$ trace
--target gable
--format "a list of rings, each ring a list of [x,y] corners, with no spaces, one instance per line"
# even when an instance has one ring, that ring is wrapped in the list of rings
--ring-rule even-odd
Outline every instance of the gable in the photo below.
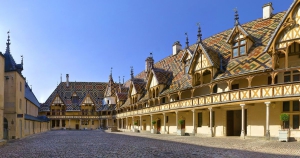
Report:
[[[137,94],[136,90],[134,86],[132,86],[131,96],[132,95],[133,95]]]
[[[281,27],[285,27],[284,28],[278,37],[276,41],[275,48],[278,49],[283,49],[287,47],[292,43],[295,41],[290,41],[294,39],[295,39],[299,41],[300,37],[300,27],[299,29],[300,21],[300,5],[298,4],[294,11],[291,14],[291,19],[288,20],[284,26]]]
[[[156,75],[153,75],[151,80],[150,87],[151,88],[158,85],[158,82],[155,76]]]
[[[88,96],[86,98],[85,96],[84,102],[83,100],[82,104],[94,104],[93,100]]]
[[[300,36],[299,33],[299,29],[298,27],[300,23],[300,11],[299,13],[300,5],[300,1],[295,0],[287,11],[270,39],[264,51],[265,52],[272,53],[270,52],[275,53],[275,49],[283,49],[287,48],[290,44],[294,42],[293,39],[295,39],[299,40]]]
[[[63,103],[59,96],[56,96],[52,103],[53,104],[63,104]]]

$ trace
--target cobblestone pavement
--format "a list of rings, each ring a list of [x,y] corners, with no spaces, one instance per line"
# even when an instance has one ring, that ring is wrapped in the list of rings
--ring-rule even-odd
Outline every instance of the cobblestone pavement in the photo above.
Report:
[[[0,147],[0,157],[7,157],[11,158],[16,157],[40,158],[41,157],[53,157],[57,158],[62,157],[70,157],[74,158],[81,157],[128,157],[132,158],[141,157],[210,157],[280,157],[300,157],[300,142],[287,142],[268,141],[260,139],[248,139],[244,140],[234,137],[230,138],[226,137],[222,138],[207,138],[188,136],[181,136],[144,133],[135,133],[125,132],[107,133],[99,130],[87,131],[75,131],[61,130],[59,131],[51,131],[26,137],[22,139],[9,141],[6,145]]]

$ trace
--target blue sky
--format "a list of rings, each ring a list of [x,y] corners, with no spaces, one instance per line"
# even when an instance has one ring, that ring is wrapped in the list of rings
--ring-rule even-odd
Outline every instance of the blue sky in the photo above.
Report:
[[[38,100],[43,103],[52,92],[60,81],[60,74],[62,74],[64,82],[67,72],[70,76],[70,81],[101,82],[107,82],[111,67],[113,67],[113,79],[118,82],[118,76],[124,76],[127,81],[130,76],[130,66],[134,67],[135,75],[143,70],[146,57],[152,52],[156,62],[172,54],[172,44],[178,40],[183,46],[185,42],[184,32],[188,32],[190,45],[196,42],[197,22],[201,23],[203,39],[225,30],[232,28],[234,24],[234,7],[238,8],[241,24],[257,19],[262,17],[262,6],[270,0],[208,0],[204,1],[196,0],[143,0],[90,0],[86,1],[72,0],[61,0],[41,1],[31,0],[27,1],[19,0],[1,1],[0,18],[0,51],[5,52],[7,36],[6,31],[11,30],[11,53],[18,64],[21,60],[20,55],[24,55],[24,69],[23,74],[31,85]],[[273,0],[274,13],[286,11],[294,0]]]

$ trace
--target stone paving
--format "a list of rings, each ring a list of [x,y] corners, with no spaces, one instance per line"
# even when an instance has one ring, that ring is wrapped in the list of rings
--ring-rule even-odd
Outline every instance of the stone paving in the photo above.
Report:
[[[74,158],[81,157],[128,157],[132,158],[139,157],[208,157],[278,157],[300,157],[300,142],[288,142],[268,141],[261,139],[248,139],[242,140],[236,137],[212,138],[208,138],[188,136],[181,136],[157,134],[122,132],[111,133],[98,130],[88,131],[76,131],[61,130],[57,131],[50,131],[34,135],[18,140],[11,140],[6,145],[0,146],[0,158],[15,158],[26,157],[30,158],[53,157],[57,158],[62,157],[70,157]]]

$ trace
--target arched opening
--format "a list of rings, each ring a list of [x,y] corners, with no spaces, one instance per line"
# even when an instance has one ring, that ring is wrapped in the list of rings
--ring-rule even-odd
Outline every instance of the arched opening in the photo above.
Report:
[[[184,90],[181,94],[181,99],[184,99],[191,98],[191,90],[186,90],[185,92]]]
[[[211,82],[211,72],[209,70],[205,70],[203,73],[203,84],[206,84]]]
[[[272,82],[272,79],[270,75],[266,74],[263,75],[255,76],[252,78],[251,85],[252,87],[266,85],[272,84],[269,82]]]
[[[194,93],[194,97],[205,95],[210,94],[210,87],[208,86],[205,86],[201,87],[195,88]]]
[[[300,53],[300,44],[296,42],[293,42],[288,48],[288,67],[294,67],[299,66],[299,65],[300,59],[299,61]]]
[[[239,89],[243,88],[247,88],[248,86],[248,80],[245,78],[241,79],[238,79],[234,80],[231,84],[231,90]]]

